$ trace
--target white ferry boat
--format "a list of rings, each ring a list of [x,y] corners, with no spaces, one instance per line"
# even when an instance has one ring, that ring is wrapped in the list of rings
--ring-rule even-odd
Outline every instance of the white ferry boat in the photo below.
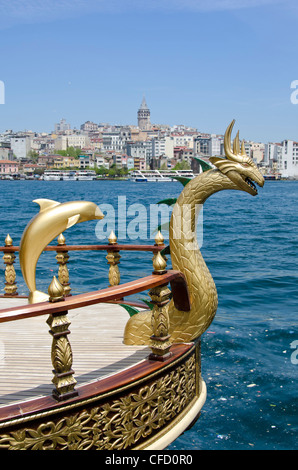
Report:
[[[62,179],[65,181],[76,181],[78,179],[76,171],[64,171],[62,175]]]
[[[130,181],[139,182],[165,182],[176,181],[174,177],[176,176],[188,178],[192,178],[195,176],[191,170],[134,170],[129,177]]]
[[[62,180],[62,174],[61,170],[45,170],[43,179],[46,181],[57,181]]]
[[[82,180],[95,180],[96,178],[96,172],[92,170],[79,170],[81,171],[77,171],[76,174],[77,180],[81,181]]]

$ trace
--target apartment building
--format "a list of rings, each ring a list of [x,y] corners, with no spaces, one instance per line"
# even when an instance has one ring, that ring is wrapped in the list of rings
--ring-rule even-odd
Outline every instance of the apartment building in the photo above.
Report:
[[[165,138],[154,138],[151,140],[152,148],[152,156],[153,158],[157,158],[161,156],[166,154],[166,142]]]
[[[69,135],[62,135],[58,136],[55,140],[55,149],[58,150],[67,150],[68,147],[83,148],[89,147],[88,146],[90,142],[89,138],[87,135],[79,134],[71,134]]]
[[[0,175],[3,176],[9,176],[18,173],[19,169],[19,163],[15,161],[7,160],[0,160]]]
[[[122,152],[124,149],[123,141],[121,137],[120,132],[116,131],[112,131],[108,132],[103,132],[102,135],[102,147],[103,151],[107,151],[109,150],[116,151]]]
[[[184,147],[193,148],[194,146],[194,135],[180,134],[172,134],[171,136],[173,140],[173,147]]]
[[[81,131],[86,132],[90,132],[97,131],[99,126],[95,123],[90,121],[86,121],[85,123],[80,126]]]
[[[11,148],[9,143],[0,142],[0,160],[13,160],[13,152]]]
[[[281,144],[282,148],[281,153],[281,157],[279,163],[279,170],[282,176],[288,178],[298,178],[298,142],[290,140],[284,140]]]
[[[174,150],[174,159],[178,164],[178,162],[187,161],[190,165],[193,157],[193,149],[186,146],[183,147],[175,147]]]
[[[147,142],[141,141],[136,141],[134,142],[130,141],[132,142],[127,142],[125,150],[126,154],[131,157],[139,159],[148,160],[148,150],[149,146]],[[152,147],[151,141],[150,144],[152,150]],[[152,156],[152,151],[151,149],[151,154]]]
[[[146,170],[146,160],[138,157],[135,157],[134,160],[134,168],[140,170]]]
[[[79,160],[69,156],[57,156],[54,160],[54,162],[53,167],[58,169],[63,168],[75,168],[79,166]]]
[[[18,160],[24,160],[28,157],[27,156],[31,149],[31,138],[27,136],[23,135],[24,136],[19,136],[11,137],[10,140],[11,149]]]
[[[275,164],[277,171],[281,165],[282,155],[282,144],[280,143],[266,143],[264,147],[264,157],[263,161],[264,165],[270,167],[268,168],[272,168]]]
[[[195,154],[203,156],[219,156],[224,154],[223,149],[223,136],[219,136],[214,134],[208,135],[199,135],[194,138],[194,144],[193,149]]]

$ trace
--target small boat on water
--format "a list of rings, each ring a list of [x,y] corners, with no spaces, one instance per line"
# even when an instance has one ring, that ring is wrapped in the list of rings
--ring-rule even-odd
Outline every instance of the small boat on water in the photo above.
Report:
[[[281,175],[279,174],[267,174],[263,176],[265,180],[274,181],[281,180]]]
[[[63,179],[63,173],[61,170],[57,170],[54,169],[50,170],[45,170],[44,173],[43,177],[44,181],[59,181]]]
[[[75,171],[63,171],[62,176],[63,181],[76,181],[77,179],[77,172]]]
[[[93,170],[70,170],[66,171],[51,169],[53,170],[45,170],[44,172],[43,179],[46,181],[88,181],[95,180],[96,178],[96,172]]]
[[[96,179],[96,172],[93,170],[80,170],[76,172],[76,177],[78,181],[91,181]]]
[[[190,170],[134,170],[130,175],[129,180],[135,182],[167,182],[176,181],[175,178],[176,176],[181,177],[190,178],[190,179],[194,178],[194,173]]]
[[[0,371],[0,449],[25,450],[163,450],[196,422],[206,399],[206,385],[201,373],[201,337],[211,324],[216,313],[218,301],[215,284],[198,247],[197,234],[188,229],[196,226],[197,214],[195,208],[200,207],[208,197],[221,190],[239,190],[254,196],[258,193],[256,185],[263,186],[265,180],[251,159],[241,150],[238,135],[231,150],[232,122],[227,129],[224,142],[226,158],[210,157],[215,168],[205,170],[195,178],[183,179],[184,189],[174,204],[170,224],[170,246],[165,246],[162,234],[158,232],[154,245],[139,245],[119,244],[113,231],[106,245],[67,245],[63,232],[75,224],[104,218],[100,208],[90,201],[72,201],[64,203],[45,199],[35,199],[41,209],[25,228],[19,247],[14,245],[9,234],[1,250],[6,267],[4,294],[0,300],[0,351],[2,360]],[[104,251],[109,268],[106,289],[73,295],[67,265],[72,251],[92,252],[91,270],[93,265],[95,253]],[[122,251],[153,253],[152,269],[146,276],[121,284],[119,265]],[[37,290],[36,268],[39,258],[44,251],[56,253],[58,271],[49,284],[48,293]],[[15,264],[17,254],[24,282],[28,289],[28,296],[18,296]],[[132,301],[132,296],[141,292],[150,292],[147,301]],[[172,268],[167,269],[167,256],[171,256]],[[184,203],[192,210],[182,211]],[[50,244],[57,236],[57,245]]]

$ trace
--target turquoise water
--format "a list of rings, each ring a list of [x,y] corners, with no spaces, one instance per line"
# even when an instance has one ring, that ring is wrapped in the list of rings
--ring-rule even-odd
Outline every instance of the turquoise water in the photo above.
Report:
[[[298,339],[297,317],[298,291],[297,251],[298,245],[298,182],[267,182],[256,198],[240,192],[225,191],[212,196],[204,205],[203,218],[203,244],[201,250],[216,283],[219,297],[219,307],[214,321],[202,338],[202,373],[207,385],[207,400],[197,423],[170,446],[170,450],[247,449],[297,449],[297,390],[298,356],[293,345]],[[70,200],[90,200],[101,206],[111,204],[115,207],[117,220],[118,196],[125,196],[127,207],[135,203],[145,205],[148,218],[150,206],[163,199],[177,196],[182,188],[181,183],[138,183],[102,181],[85,182],[0,181],[1,193],[0,235],[2,243],[9,232],[16,245],[20,242],[21,235],[27,223],[39,208],[31,200],[44,197],[64,202]],[[89,252],[82,254],[70,253],[69,269],[73,293],[106,287],[108,267],[104,252]],[[120,268],[123,282],[147,275],[152,271],[151,253],[122,253]],[[98,221],[91,221],[70,228],[65,234],[68,244],[97,243]],[[57,269],[54,253],[43,253],[38,264],[37,276],[39,289],[45,291]],[[16,262],[19,294],[27,292],[20,276],[19,266]],[[154,243],[144,239],[124,239],[120,243]],[[147,223],[147,239],[154,227]],[[138,215],[144,227],[144,213]],[[135,217],[131,216],[126,222],[133,221]]]

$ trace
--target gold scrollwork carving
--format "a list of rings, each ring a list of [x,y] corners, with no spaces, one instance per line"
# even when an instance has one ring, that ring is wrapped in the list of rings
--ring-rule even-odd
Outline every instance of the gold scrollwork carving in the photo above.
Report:
[[[94,406],[89,409],[81,405],[81,411],[75,413],[56,420],[46,421],[46,416],[43,423],[38,422],[35,427],[33,422],[25,427],[0,436],[0,449],[35,450],[118,450],[131,449],[140,445],[172,421],[189,405],[196,395],[196,364],[194,353],[185,362],[161,377],[113,400],[98,406]]]

